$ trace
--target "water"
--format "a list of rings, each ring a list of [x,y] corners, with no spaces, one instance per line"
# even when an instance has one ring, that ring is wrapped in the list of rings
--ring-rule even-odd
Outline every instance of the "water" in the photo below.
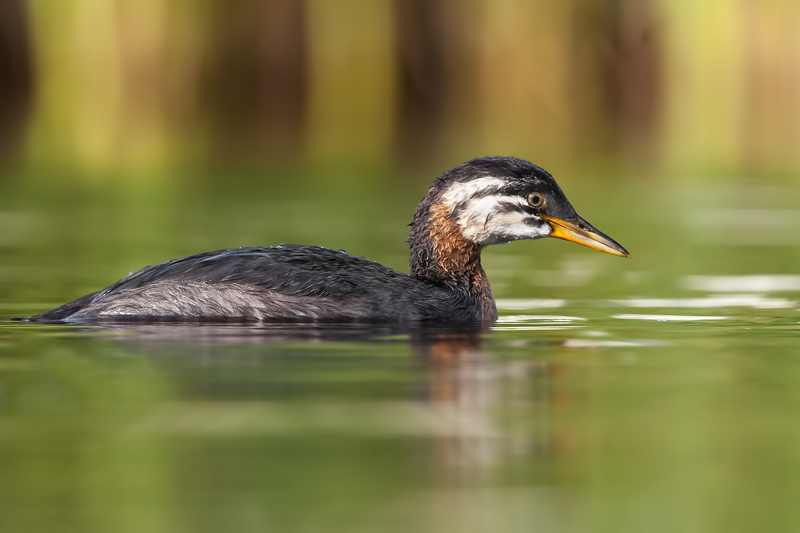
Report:
[[[316,328],[261,325],[148,325],[102,328],[0,322],[0,526],[4,532],[315,531],[371,532],[792,531],[800,526],[794,500],[800,486],[800,385],[800,291],[796,227],[785,223],[800,205],[795,187],[695,186],[685,183],[599,185],[561,181],[581,215],[630,249],[633,259],[623,260],[563,242],[516,243],[487,250],[484,260],[502,315],[493,331],[401,330],[356,326]],[[0,201],[0,319],[38,312],[105,285],[141,266],[194,252],[243,245],[299,242],[343,249],[405,270],[405,227],[427,183],[324,186],[309,180],[286,192],[245,184],[114,190],[11,187]]]

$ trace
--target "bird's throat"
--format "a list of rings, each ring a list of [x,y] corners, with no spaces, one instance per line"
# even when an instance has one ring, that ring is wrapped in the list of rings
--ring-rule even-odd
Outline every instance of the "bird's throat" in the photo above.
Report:
[[[485,279],[485,275],[480,265],[480,258],[481,246],[467,239],[462,233],[456,222],[448,217],[450,209],[437,205],[431,207],[428,229],[428,236],[431,248],[431,257],[441,276],[445,278],[457,279],[462,278],[464,274],[479,273]]]
[[[484,316],[496,315],[494,300],[487,277],[480,263],[481,246],[467,239],[463,234],[455,221],[449,217],[451,209],[441,205],[432,205],[429,211],[425,225],[412,233],[419,241],[412,242],[411,275],[416,278],[445,284],[455,289],[467,292],[481,302]]]

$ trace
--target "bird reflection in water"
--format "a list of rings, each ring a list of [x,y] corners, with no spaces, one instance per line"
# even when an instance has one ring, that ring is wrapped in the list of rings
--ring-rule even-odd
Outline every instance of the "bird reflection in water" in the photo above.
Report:
[[[501,360],[484,348],[484,339],[491,332],[487,326],[403,328],[391,325],[360,324],[316,325],[251,323],[240,324],[130,323],[115,324],[106,322],[101,326],[80,329],[106,339],[109,334],[112,338],[125,341],[123,345],[136,345],[136,353],[154,356],[165,354],[190,360],[199,357],[231,361],[225,346],[264,345],[267,350],[255,352],[270,356],[269,347],[298,342],[324,350],[325,343],[358,343],[362,346],[388,348],[408,343],[414,353],[413,368],[422,373],[413,378],[420,381],[413,389],[422,393],[400,401],[411,401],[419,408],[419,398],[423,399],[425,412],[422,417],[415,417],[410,423],[416,426],[422,418],[424,427],[394,428],[402,433],[423,433],[431,438],[437,475],[448,482],[464,479],[501,461],[504,454],[523,455],[549,450],[547,435],[524,433],[512,435],[496,426],[496,420],[504,409],[513,409],[521,396],[527,410],[532,401],[539,410],[546,401],[550,364],[542,362]],[[236,383],[225,385],[231,396],[238,395]],[[280,357],[284,367],[292,364],[284,352]],[[517,397],[508,399],[512,391]],[[349,359],[344,365],[354,364]],[[326,363],[326,372],[332,368]]]
[[[546,470],[553,450],[551,364],[530,358],[511,360],[496,354],[505,348],[487,328],[414,328],[351,324],[343,326],[244,324],[107,324],[94,328],[81,328],[102,340],[114,339],[121,350],[148,358],[180,394],[135,423],[135,430],[150,435],[197,439],[264,439],[265,450],[286,438],[307,442],[313,452],[335,459],[342,442],[362,443],[365,436],[378,448],[390,442],[408,451],[405,443],[418,442],[409,449],[430,468],[417,482],[415,490],[397,492],[363,517],[371,527],[393,521],[396,514],[413,515],[419,531],[473,531],[474,519],[487,520],[506,532],[509,519],[516,523],[533,515],[548,514],[546,520],[552,523],[551,500],[550,480],[529,472],[536,468]],[[527,481],[506,486],[500,481],[521,467],[530,470],[521,478]],[[353,466],[370,470],[377,466],[367,457]],[[531,474],[540,485],[531,486]]]

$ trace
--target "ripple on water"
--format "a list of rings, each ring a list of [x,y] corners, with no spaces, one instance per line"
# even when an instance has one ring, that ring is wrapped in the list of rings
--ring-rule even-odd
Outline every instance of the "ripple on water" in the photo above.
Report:
[[[647,314],[622,314],[618,315],[612,315],[612,318],[627,320],[640,320],[666,322],[677,321],[709,321],[726,320],[732,318],[727,316],[704,316],[682,315]]]
[[[556,308],[565,306],[567,301],[563,299],[496,299],[496,305],[498,309],[518,310],[548,308]]]
[[[654,347],[669,346],[672,344],[665,341],[645,339],[639,340],[607,340],[585,339],[568,339],[561,345],[568,348],[598,348],[609,347],[613,348],[624,347]]]
[[[558,322],[562,322],[585,321],[586,319],[581,317],[554,315],[510,315],[499,317],[497,323],[513,323],[533,321]]]
[[[499,317],[496,324],[493,329],[497,331],[548,331],[574,329],[578,327],[575,323],[587,320],[581,317],[554,315],[508,315]]]
[[[800,275],[744,275],[742,276],[687,276],[683,278],[683,284],[687,289],[714,292],[753,292],[757,293],[787,291],[800,291]]]
[[[762,295],[743,294],[739,295],[729,295],[700,298],[659,299],[651,298],[635,298],[624,300],[611,300],[616,304],[628,307],[643,308],[711,308],[734,307],[748,307],[756,309],[782,309],[791,308],[797,305],[797,301],[780,298],[768,298]]]

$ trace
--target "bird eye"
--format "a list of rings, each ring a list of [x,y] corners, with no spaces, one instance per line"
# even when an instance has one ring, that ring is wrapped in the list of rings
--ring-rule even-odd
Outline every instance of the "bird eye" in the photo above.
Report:
[[[527,203],[532,207],[540,207],[544,205],[545,201],[544,196],[537,192],[531,192],[527,197]]]

